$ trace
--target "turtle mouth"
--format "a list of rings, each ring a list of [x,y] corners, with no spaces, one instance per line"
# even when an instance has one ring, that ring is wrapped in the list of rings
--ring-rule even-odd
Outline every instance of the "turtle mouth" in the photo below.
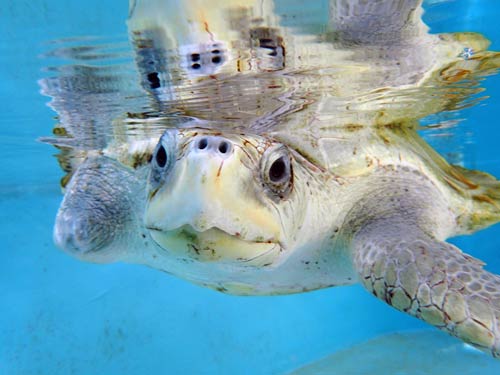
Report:
[[[186,225],[172,230],[166,230],[152,226],[146,227],[150,232],[153,239],[158,245],[170,253],[189,257],[202,262],[237,263],[255,266],[269,266],[275,262],[282,250],[282,246],[280,242],[272,240],[250,239],[244,239],[239,233],[231,234],[221,229],[215,227],[202,231],[198,231],[190,225]]]

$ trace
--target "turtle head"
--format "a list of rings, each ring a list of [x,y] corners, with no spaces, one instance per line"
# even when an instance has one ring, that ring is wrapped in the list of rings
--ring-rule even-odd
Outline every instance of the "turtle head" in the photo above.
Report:
[[[238,264],[256,266],[275,266],[284,259],[303,218],[303,199],[299,199],[294,181],[296,169],[300,167],[296,162],[292,151],[282,144],[263,137],[237,134],[225,134],[203,129],[184,129],[180,130],[167,130],[161,138],[153,154],[148,191],[148,201],[145,212],[145,224],[155,242],[164,249],[181,257],[194,259],[198,261]]]

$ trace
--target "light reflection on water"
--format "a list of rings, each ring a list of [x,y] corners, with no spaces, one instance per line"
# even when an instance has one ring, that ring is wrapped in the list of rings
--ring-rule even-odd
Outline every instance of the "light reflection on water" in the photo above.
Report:
[[[300,111],[301,127],[341,126],[347,123],[370,125],[426,118],[422,123],[435,130],[449,129],[451,122],[443,118],[443,112],[452,113],[476,104],[482,97],[480,83],[483,76],[494,73],[498,64],[496,55],[482,51],[488,44],[481,36],[469,34],[446,36],[455,47],[438,46],[436,40],[420,41],[394,46],[348,43],[339,41],[320,12],[302,18],[273,13],[262,9],[255,15],[248,9],[236,7],[227,11],[218,28],[235,39],[225,40],[191,54],[194,44],[178,45],[170,40],[172,31],[180,38],[180,31],[168,26],[167,19],[147,27],[141,24],[147,17],[147,9],[129,20],[131,43],[121,38],[82,37],[52,41],[50,47],[56,47],[41,56],[46,60],[48,77],[40,80],[42,92],[52,98],[50,105],[58,114],[58,129],[64,128],[64,137],[53,139],[52,143],[86,149],[101,149],[116,140],[116,133],[146,138],[161,135],[162,129],[171,125],[178,126],[181,116],[212,121],[211,126],[258,132],[290,128],[290,115]],[[467,60],[458,58],[461,46],[474,46],[474,58]],[[274,18],[272,25],[266,26],[262,19]],[[224,31],[223,26],[231,27],[230,32]]]
[[[58,114],[53,137],[42,137],[43,141],[56,145],[62,150],[57,159],[67,175],[63,183],[89,150],[117,149],[133,142],[155,143],[166,128],[184,126],[194,119],[203,121],[203,126],[238,132],[286,134],[295,133],[297,139],[335,138],[341,127],[348,125],[379,126],[396,123],[414,128],[414,121],[420,121],[428,137],[452,163],[463,162],[461,147],[467,140],[464,134],[453,130],[461,120],[453,117],[460,110],[474,105],[483,99],[480,83],[484,76],[495,73],[499,59],[497,54],[485,51],[488,41],[478,34],[457,34],[429,35],[417,16],[412,23],[416,37],[405,39],[397,29],[390,34],[363,40],[357,34],[335,29],[324,14],[328,14],[328,2],[319,4],[305,15],[295,14],[293,8],[281,13],[280,3],[264,2],[262,6],[227,6],[204,15],[211,23],[207,32],[185,22],[182,17],[194,17],[193,8],[179,6],[178,13],[163,8],[160,2],[132,2],[128,23],[130,37],[83,37],[54,40],[47,44],[49,51],[40,55],[46,62],[46,77],[39,81],[42,93],[51,97],[50,105]],[[464,48],[473,48],[474,54],[469,60],[460,56]]]

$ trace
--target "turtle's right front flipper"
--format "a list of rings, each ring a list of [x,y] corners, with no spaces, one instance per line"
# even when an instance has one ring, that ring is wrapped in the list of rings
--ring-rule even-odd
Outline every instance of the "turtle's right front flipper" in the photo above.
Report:
[[[117,260],[130,242],[135,241],[136,233],[138,205],[141,205],[144,183],[139,180],[137,172],[126,167],[114,160],[103,156],[89,156],[76,170],[66,188],[65,195],[57,215],[54,231],[54,239],[57,246],[84,260],[96,262],[105,262]]]
[[[363,285],[373,294],[395,308],[425,321],[496,357],[500,357],[500,277],[484,270],[481,262],[462,252],[453,245],[434,239],[413,225],[381,221],[377,223],[368,224],[354,236],[354,263]]]

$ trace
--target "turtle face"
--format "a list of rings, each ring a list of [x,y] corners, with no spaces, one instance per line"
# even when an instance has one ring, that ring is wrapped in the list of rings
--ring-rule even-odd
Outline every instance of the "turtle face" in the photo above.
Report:
[[[258,136],[224,135],[211,131],[196,129],[169,130],[163,135],[154,152],[149,180],[149,196],[145,214],[145,224],[155,242],[167,251],[183,258],[191,258],[198,261],[226,263],[256,266],[266,266],[277,265],[284,257],[291,244],[291,236],[296,230],[301,215],[292,217],[289,212],[302,212],[291,207],[298,203],[294,199],[294,168],[296,164],[290,151],[283,145]]]

